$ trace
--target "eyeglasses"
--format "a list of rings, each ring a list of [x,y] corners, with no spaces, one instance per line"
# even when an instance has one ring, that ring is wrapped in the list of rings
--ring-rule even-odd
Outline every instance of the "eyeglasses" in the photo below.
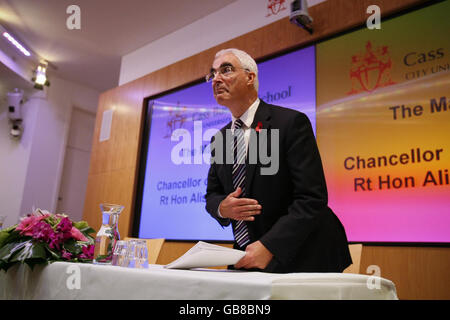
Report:
[[[206,82],[210,82],[214,79],[217,74],[219,74],[223,77],[227,78],[231,76],[236,70],[237,69],[241,69],[245,71],[249,72],[249,70],[245,68],[235,67],[231,65],[225,65],[220,67],[218,68],[220,69],[216,70],[212,69],[210,73],[205,76],[205,78]]]

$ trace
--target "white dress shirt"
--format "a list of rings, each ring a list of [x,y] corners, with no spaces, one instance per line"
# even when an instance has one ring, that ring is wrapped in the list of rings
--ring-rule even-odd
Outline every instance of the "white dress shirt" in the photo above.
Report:
[[[246,150],[248,150],[248,146],[250,135],[250,128],[254,120],[255,114],[258,108],[260,102],[260,98],[257,98],[240,118],[244,124],[241,129],[243,130],[244,134],[245,146],[246,144]],[[232,114],[232,119],[231,130],[234,135],[234,125],[235,121],[239,118],[235,118]],[[223,218],[220,212],[219,207],[217,210],[219,217]]]
[[[244,133],[244,137],[246,148],[246,150],[248,150],[248,146],[250,134],[250,128],[253,122],[254,118],[256,112],[260,102],[260,98],[257,98],[240,118],[244,124],[244,126],[240,129],[242,129]],[[234,126],[235,122],[237,119],[232,114],[232,118],[231,131],[234,135]]]

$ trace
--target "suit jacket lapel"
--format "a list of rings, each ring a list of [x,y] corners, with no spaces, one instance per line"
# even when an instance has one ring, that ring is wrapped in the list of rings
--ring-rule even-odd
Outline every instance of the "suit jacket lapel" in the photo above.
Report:
[[[260,100],[260,103],[257,110],[250,130],[254,130],[257,134],[250,134],[249,146],[247,154],[246,177],[246,184],[247,196],[250,190],[251,185],[257,165],[259,161],[259,130],[255,130],[258,126],[261,129],[269,129],[271,125],[270,122],[270,110],[268,105],[264,101]],[[250,158],[249,154],[253,144],[254,148],[258,153],[255,158],[258,159],[257,163],[249,163]]]
[[[227,160],[227,153],[230,153],[232,149],[233,144],[233,140],[229,141],[231,139],[227,139],[227,136],[226,131],[230,129],[231,127],[231,122],[225,126],[222,132],[223,136],[223,151],[224,149],[223,158],[223,162],[225,170],[225,186],[230,186],[230,190],[235,191],[233,190],[232,169],[233,165],[228,163]]]

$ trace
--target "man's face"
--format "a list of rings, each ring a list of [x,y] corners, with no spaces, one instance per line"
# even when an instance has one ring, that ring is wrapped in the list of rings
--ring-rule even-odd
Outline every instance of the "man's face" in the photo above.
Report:
[[[248,92],[249,88],[247,84],[248,78],[248,74],[242,68],[240,62],[234,54],[230,53],[225,53],[214,60],[212,68],[217,71],[222,67],[229,65],[233,67],[234,71],[226,75],[217,74],[212,82],[213,93],[216,100],[220,105],[228,106],[234,102],[238,102],[243,99]]]

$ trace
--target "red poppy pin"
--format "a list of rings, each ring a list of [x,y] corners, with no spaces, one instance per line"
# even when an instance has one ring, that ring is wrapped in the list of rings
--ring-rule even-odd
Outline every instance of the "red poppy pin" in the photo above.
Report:
[[[262,122],[258,122],[257,127],[256,125],[255,131],[258,132],[261,130],[263,125],[262,126]]]

